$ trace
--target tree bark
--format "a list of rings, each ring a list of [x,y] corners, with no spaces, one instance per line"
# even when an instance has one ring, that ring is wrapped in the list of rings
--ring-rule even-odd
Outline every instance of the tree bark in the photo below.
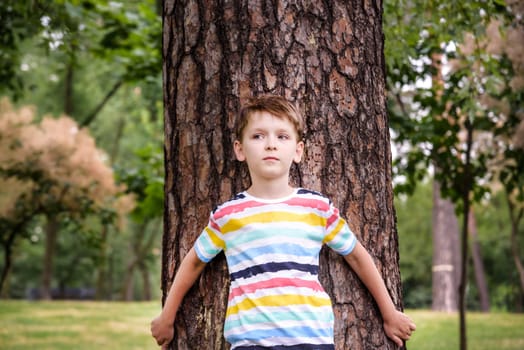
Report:
[[[433,256],[432,279],[432,311],[456,312],[458,309],[458,284],[460,277],[460,234],[458,221],[455,212],[455,208],[452,202],[441,197],[439,181],[434,180],[433,185]]]
[[[402,308],[397,235],[392,191],[390,143],[385,98],[385,70],[383,53],[382,2],[337,1],[309,2],[232,1],[180,2],[165,0],[163,13],[164,27],[163,36],[166,186],[163,246],[162,289],[165,297],[177,267],[206,223],[212,208],[245,188],[249,182],[246,168],[234,160],[232,127],[243,99],[254,94],[265,93],[280,94],[297,103],[306,116],[306,152],[304,162],[291,170],[294,184],[322,192],[331,198],[348,220],[351,227],[374,258],[395,304]],[[325,248],[321,254],[321,281],[332,298],[335,314],[336,349],[392,349],[397,348],[384,334],[380,315],[370,295],[341,258]],[[224,258],[222,254],[207,266],[202,276],[185,298],[177,316],[173,349],[227,349],[222,332],[229,281]]]

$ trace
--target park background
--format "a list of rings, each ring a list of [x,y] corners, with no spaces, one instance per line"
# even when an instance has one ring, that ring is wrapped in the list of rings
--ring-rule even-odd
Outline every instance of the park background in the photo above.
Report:
[[[0,165],[0,220],[2,251],[2,315],[29,314],[41,304],[10,304],[9,300],[78,299],[120,302],[146,301],[147,320],[157,312],[161,296],[160,279],[164,181],[162,64],[161,45],[162,30],[161,3],[150,1],[90,1],[7,1],[0,4],[2,52],[1,74]],[[457,263],[463,205],[456,179],[464,177],[461,149],[466,132],[460,128],[461,115],[446,114],[446,105],[461,105],[461,114],[474,117],[472,204],[469,234],[466,306],[470,312],[514,314],[518,316],[501,336],[517,350],[524,342],[518,331],[523,306],[522,231],[523,146],[522,107],[523,67],[522,2],[483,1],[460,4],[453,2],[385,1],[383,23],[387,72],[388,106],[394,162],[395,199],[404,308],[456,312],[456,295],[443,295],[435,270],[451,274]],[[433,243],[436,230],[449,234],[441,247]],[[433,165],[446,169],[436,182]],[[446,198],[434,195],[440,185]],[[15,335],[12,331],[1,333],[7,339]],[[55,310],[46,319],[52,321]]]

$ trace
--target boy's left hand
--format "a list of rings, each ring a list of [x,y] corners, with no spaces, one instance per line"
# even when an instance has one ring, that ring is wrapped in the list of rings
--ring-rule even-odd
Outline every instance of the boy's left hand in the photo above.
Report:
[[[395,312],[386,319],[384,319],[384,329],[387,336],[391,339],[399,346],[403,346],[403,341],[406,341],[410,339],[412,332],[416,331],[416,326],[410,318],[402,312],[395,310]]]

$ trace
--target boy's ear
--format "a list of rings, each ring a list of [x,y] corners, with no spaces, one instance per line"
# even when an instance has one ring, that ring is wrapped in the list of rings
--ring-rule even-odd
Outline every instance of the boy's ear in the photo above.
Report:
[[[295,163],[300,163],[301,160],[303,155],[304,149],[305,146],[303,141],[299,141],[297,144],[296,148],[296,152],[293,160],[294,160]]]
[[[234,143],[234,150],[236,157],[237,160],[243,162],[241,161],[245,161],[245,156],[242,149],[242,145],[240,141],[239,140],[235,140]]]

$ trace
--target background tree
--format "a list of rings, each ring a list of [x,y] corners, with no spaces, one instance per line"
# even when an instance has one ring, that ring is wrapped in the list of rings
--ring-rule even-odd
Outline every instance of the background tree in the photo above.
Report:
[[[250,95],[262,93],[278,93],[297,103],[306,116],[306,154],[303,163],[292,171],[295,184],[320,191],[331,197],[374,257],[396,305],[402,307],[391,177],[388,122],[385,111],[382,12],[380,3],[333,1],[320,3],[270,2],[211,2],[207,3],[164,1],[164,63],[166,178],[165,224],[162,286],[166,294],[176,269],[206,222],[211,209],[248,185],[246,170],[234,160],[232,149],[233,137],[231,130],[242,100]],[[394,347],[384,334],[379,313],[367,291],[339,257],[324,249],[321,259],[321,281],[333,298],[336,318],[335,332],[338,349],[388,349]],[[221,255],[209,265],[180,308],[175,327],[176,332],[174,348],[225,348],[222,331],[228,283],[224,259]]]
[[[20,183],[16,191],[6,192],[4,200],[10,204],[3,207],[1,220],[6,229],[2,232],[6,263],[4,267],[3,282],[9,268],[10,250],[15,239],[25,225],[39,215],[46,216],[46,252],[44,256],[42,283],[42,297],[49,299],[51,283],[53,260],[60,221],[66,217],[72,220],[79,220],[91,213],[97,213],[103,220],[111,220],[112,212],[122,215],[130,204],[127,197],[117,197],[122,190],[115,185],[111,169],[104,162],[102,153],[95,146],[94,141],[85,130],[79,129],[74,121],[64,116],[57,119],[45,116],[39,124],[33,124],[34,113],[32,109],[26,108],[19,111],[13,110],[8,101],[4,99],[1,106],[0,141],[1,156],[0,179],[5,184]]]
[[[137,200],[137,204],[130,216],[134,223],[132,230],[132,234],[129,244],[129,254],[120,299],[128,301],[135,300],[133,283],[135,270],[139,270],[143,283],[143,299],[150,301],[152,297],[150,272],[151,265],[157,262],[152,255],[153,248],[161,231],[161,220],[163,213],[164,190],[163,165],[162,151],[157,149],[162,143],[158,142],[151,142],[149,146],[136,152],[138,161],[135,167],[117,168],[118,180],[126,184],[128,193],[132,193]]]
[[[405,194],[396,195],[395,204],[399,237],[400,267],[402,278],[402,287],[404,303],[405,307],[411,309],[430,308],[432,305],[432,277],[430,272],[432,268],[432,243],[431,239],[432,235],[432,186],[430,181],[426,180],[426,182],[419,183],[412,195],[408,196]]]
[[[1,52],[8,54],[0,67],[8,67],[14,74],[5,74],[6,87],[12,82],[13,87],[1,91],[17,98],[19,106],[29,103],[37,105],[40,112],[58,115],[68,111],[80,125],[89,126],[98,146],[108,152],[110,166],[135,168],[133,154],[136,149],[143,147],[150,134],[144,132],[148,123],[158,120],[161,96],[160,63],[161,20],[157,14],[155,1],[129,1],[85,0],[79,2],[45,1],[18,2],[8,1],[0,7],[0,16],[6,19],[0,38],[7,40]],[[103,239],[88,240],[92,245],[89,255],[95,263],[99,298],[113,299],[111,288],[120,289],[120,281],[113,281],[115,271],[119,266],[116,259],[120,259],[118,248],[109,246],[124,244],[127,231],[113,237],[113,233],[123,229],[114,227],[107,222],[99,228],[94,222],[82,226],[84,231],[101,230]],[[39,237],[33,230],[40,229],[40,219],[29,227],[28,236]],[[71,241],[59,239],[59,244],[69,245]],[[133,123],[140,123],[144,128],[134,128]],[[59,225],[59,231],[67,230],[67,226]],[[145,110],[150,113],[148,118],[143,118]],[[99,250],[96,255],[91,250]]]
[[[409,174],[408,181],[417,178],[433,163],[438,170],[434,175],[441,182],[443,194],[459,204],[458,210],[463,212],[461,255],[462,262],[459,299],[461,334],[461,348],[466,349],[465,323],[467,263],[469,213],[471,201],[479,201],[488,189],[484,184],[491,180],[501,181],[506,184],[511,177],[513,186],[520,182],[515,172],[522,164],[518,152],[511,151],[514,147],[509,141],[513,136],[520,121],[515,109],[512,113],[499,113],[481,101],[488,96],[511,101],[521,100],[522,89],[500,89],[500,76],[513,76],[519,65],[512,64],[503,56],[492,55],[483,45],[486,40],[486,30],[491,20],[498,18],[503,21],[511,21],[518,8],[517,2],[507,7],[495,2],[469,2],[465,4],[439,4],[434,11],[428,11],[429,16],[437,16],[441,21],[431,21],[432,26],[420,26],[420,19],[414,19],[415,33],[410,38],[416,40],[408,53],[410,60],[391,60],[391,89],[399,93],[407,82],[414,86],[421,77],[434,76],[432,58],[435,53],[454,58],[458,63],[443,78],[445,84],[414,88],[414,99],[418,111],[409,111],[398,97],[395,101],[400,102],[394,123],[400,132],[400,141],[407,141],[415,147],[409,149],[406,161],[399,165]],[[475,38],[473,48],[469,55],[461,44],[467,42],[460,37],[466,32],[472,33]],[[494,142],[490,147],[483,147],[482,136],[488,133],[493,136]],[[502,171],[493,163],[501,158],[503,154]],[[456,41],[452,42],[448,30],[453,30]],[[446,11],[453,10],[456,16],[445,16]],[[411,112],[412,120],[404,119]],[[500,178],[499,173],[508,175]],[[513,69],[507,69],[508,63]]]

